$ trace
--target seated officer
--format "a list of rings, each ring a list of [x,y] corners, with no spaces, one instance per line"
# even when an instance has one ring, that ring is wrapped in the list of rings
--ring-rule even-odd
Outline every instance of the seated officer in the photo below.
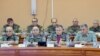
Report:
[[[89,28],[91,29],[89,30],[96,32],[100,32],[100,27],[99,22],[100,21],[96,20],[93,22],[93,26]]]
[[[26,37],[25,41],[31,43],[35,42],[39,42],[46,41],[46,39],[44,35],[40,34],[40,30],[38,26],[34,26],[32,29],[32,31],[28,37]]]
[[[18,44],[19,40],[19,37],[15,35],[12,27],[11,26],[7,26],[9,27],[6,27],[6,34],[2,36],[3,43],[4,42],[11,44]]]
[[[57,45],[60,46],[62,41],[68,41],[68,38],[66,37],[68,37],[66,33],[64,33],[64,29],[62,25],[57,25],[55,29],[56,31],[56,33],[55,34],[51,34],[48,38],[48,40],[55,41],[57,41]]]
[[[40,31],[41,29],[42,31],[42,26],[38,25],[38,19],[37,18],[33,18],[32,20],[32,24],[27,27],[27,32],[30,33],[31,32],[33,27],[36,26],[38,26]]]
[[[83,24],[82,26],[81,24],[81,31],[78,32],[74,40],[76,41],[80,41],[81,43],[81,41],[89,43],[90,42],[96,42],[97,40],[95,33],[93,31],[89,31],[88,28],[87,24]]]
[[[71,34],[75,34],[80,30],[80,26],[78,25],[78,21],[75,17],[73,20],[73,25],[68,27],[67,29],[67,33]]]
[[[20,26],[14,23],[13,19],[12,18],[8,18],[7,20],[7,24],[3,26],[4,30],[5,33],[6,31],[6,27],[11,26],[13,29],[15,33],[16,33],[20,32],[19,27],[20,29]]]
[[[50,33],[54,33],[55,31],[55,29],[58,24],[57,23],[57,19],[53,18],[55,19],[51,19],[51,22],[52,24],[48,26],[47,32]]]

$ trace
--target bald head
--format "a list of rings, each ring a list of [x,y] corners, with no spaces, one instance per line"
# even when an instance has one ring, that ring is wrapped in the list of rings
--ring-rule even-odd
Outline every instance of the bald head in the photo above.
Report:
[[[93,27],[98,27],[99,25],[99,20],[94,20],[93,23]]]
[[[39,24],[38,23],[38,19],[37,18],[33,18],[32,20],[32,24],[35,25]]]
[[[12,36],[14,31],[13,32],[13,28],[9,26],[7,27],[6,28],[6,32],[7,36]]]
[[[77,18],[74,18],[73,21],[73,25],[75,26],[79,25],[77,24],[79,23]]]
[[[5,30],[13,30],[13,28],[9,26],[5,28],[7,29]]]
[[[51,19],[52,26],[53,24],[55,26],[57,24],[57,20],[58,19],[55,18]]]

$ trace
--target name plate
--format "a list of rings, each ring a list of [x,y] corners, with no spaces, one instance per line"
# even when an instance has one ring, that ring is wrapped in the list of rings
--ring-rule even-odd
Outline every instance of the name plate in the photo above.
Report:
[[[19,44],[18,47],[26,47],[26,45],[24,44]]]
[[[5,44],[1,44],[1,47],[11,47],[12,45]]]
[[[100,49],[100,44],[99,47]]]
[[[85,46],[81,44],[75,44],[75,47],[80,48]]]
[[[47,47],[54,47],[54,44],[47,44]]]

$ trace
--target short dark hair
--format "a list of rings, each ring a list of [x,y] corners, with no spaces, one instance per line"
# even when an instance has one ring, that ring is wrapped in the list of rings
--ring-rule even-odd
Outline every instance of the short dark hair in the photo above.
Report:
[[[84,27],[88,28],[88,25],[87,24],[83,24],[80,26],[81,28]]]
[[[12,18],[8,18],[7,21],[8,22],[13,21],[13,19]]]
[[[64,30],[63,26],[61,25],[56,25],[56,28],[60,27]]]

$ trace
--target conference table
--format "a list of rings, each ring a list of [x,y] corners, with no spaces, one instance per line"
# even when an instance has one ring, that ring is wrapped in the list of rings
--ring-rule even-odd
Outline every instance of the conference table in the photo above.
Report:
[[[79,47],[68,47],[64,46],[58,47],[23,47],[13,46],[11,47],[1,47],[0,50],[0,56],[100,56],[100,48],[94,48],[91,46],[86,46],[77,48]]]
[[[6,47],[0,48],[0,56],[100,56],[100,49],[99,48],[95,48],[91,47],[92,46],[78,48],[74,47],[65,47],[67,46],[59,47],[20,47],[14,46],[16,47]]]

